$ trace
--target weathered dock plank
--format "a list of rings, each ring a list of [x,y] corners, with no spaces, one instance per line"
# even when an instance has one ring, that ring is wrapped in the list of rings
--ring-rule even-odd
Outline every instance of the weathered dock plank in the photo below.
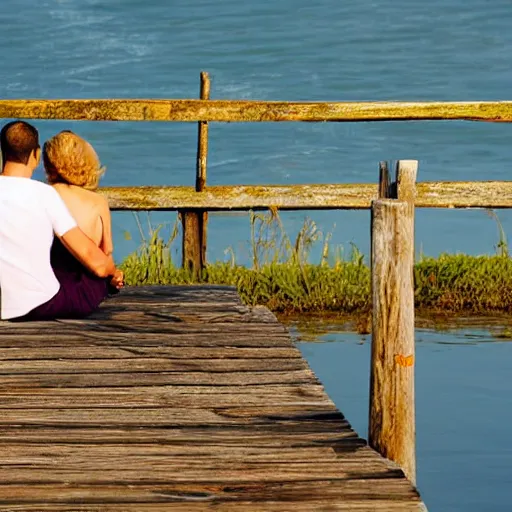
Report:
[[[223,287],[156,287],[127,290],[106,304],[88,320],[22,324],[0,322],[0,510],[25,511],[149,511],[178,510],[310,511],[315,510],[404,511],[425,510],[419,496],[398,467],[366,446],[337,409],[292,342],[285,328],[264,308],[245,308],[234,289]]]

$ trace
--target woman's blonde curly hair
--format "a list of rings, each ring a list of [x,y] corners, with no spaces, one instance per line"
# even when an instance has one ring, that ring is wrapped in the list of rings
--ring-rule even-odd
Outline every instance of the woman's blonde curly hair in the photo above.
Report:
[[[97,190],[99,181],[106,169],[101,166],[98,156],[93,148],[87,141],[70,131],[62,131],[47,141],[43,147],[43,158],[44,166],[49,184],[64,183],[81,187],[90,190]]]

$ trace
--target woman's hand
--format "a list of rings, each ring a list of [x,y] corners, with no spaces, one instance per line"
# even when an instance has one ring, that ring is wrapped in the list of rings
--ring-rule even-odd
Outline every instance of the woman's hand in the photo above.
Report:
[[[110,284],[119,290],[120,289],[124,286],[124,274],[122,270],[116,269],[112,278],[110,282]]]

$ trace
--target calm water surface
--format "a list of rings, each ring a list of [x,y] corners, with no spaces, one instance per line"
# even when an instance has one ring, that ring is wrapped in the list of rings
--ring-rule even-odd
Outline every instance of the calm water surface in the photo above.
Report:
[[[213,97],[284,100],[469,100],[511,99],[512,6],[509,0],[354,1],[262,0],[257,2],[189,0],[2,0],[0,38],[3,79],[0,84],[0,98],[197,97],[199,70],[211,72]],[[323,124],[284,123],[213,125],[210,133],[209,184],[376,182],[379,159],[420,159],[420,180],[508,179],[512,125],[462,122]],[[164,184],[193,184],[197,129],[194,124],[130,123],[75,123],[50,121],[37,123],[44,137],[69,126],[90,139],[108,168],[105,185]],[[498,235],[493,221],[481,211],[419,211],[417,232],[418,248],[429,254],[458,251],[477,253],[492,251]],[[369,212],[323,212],[312,215],[326,231],[336,226],[333,242],[347,245],[351,241],[366,251],[369,244]],[[248,232],[246,217],[214,217],[210,231],[210,259],[223,258],[227,244],[238,248],[242,261]],[[118,214],[114,222],[119,257],[136,248],[139,240],[132,216]],[[304,220],[303,212],[286,214],[286,225],[292,231]],[[506,229],[512,225],[512,214],[502,213]],[[154,215],[155,223],[170,219],[171,215]],[[123,231],[130,230],[135,238],[124,241]]]
[[[512,441],[510,435],[512,403],[512,381],[510,377],[512,350],[512,341],[499,342],[488,333],[480,330],[439,332],[426,330],[416,330],[416,409],[417,433],[417,483],[423,498],[430,511],[509,511],[512,483]],[[299,342],[298,346],[336,404],[345,414],[357,432],[366,438],[368,427],[368,399],[370,352],[370,338],[350,333],[331,333],[319,337],[317,342]]]
[[[351,1],[261,0],[257,2],[187,0],[2,0],[0,42],[2,53],[1,98],[50,98],[135,97],[184,98],[197,96],[199,71],[206,70],[212,75],[212,97],[283,100],[476,100],[511,99],[512,5],[509,0]],[[420,159],[420,180],[459,180],[510,179],[512,125],[456,122],[409,123],[212,125],[210,131],[209,184],[376,182],[379,159]],[[453,340],[453,335],[421,333],[418,351],[418,481],[431,510],[509,510],[510,445],[505,435],[512,416],[510,412],[509,345],[505,343],[442,345],[433,340]],[[92,142],[108,170],[105,185],[193,184],[197,130],[194,124],[128,123],[77,123],[47,121],[36,123],[44,139],[63,128],[72,128]],[[305,353],[358,430],[365,433],[368,345],[343,337],[347,341],[306,346]],[[459,251],[475,254],[493,251],[497,238],[496,224],[482,211],[421,211],[417,215],[417,248],[430,255]],[[351,241],[367,253],[369,244],[369,212],[323,212],[311,214],[325,232],[334,228],[333,242],[347,247]],[[242,263],[248,261],[247,242],[249,231],[246,216],[213,216],[210,222],[209,258],[225,259],[224,248],[235,247]],[[136,249],[140,239],[132,215],[118,214],[113,218],[117,259]],[[285,213],[284,221],[291,234],[301,226],[305,213]],[[512,230],[512,214],[501,212],[500,217],[507,232]],[[174,214],[153,215],[153,223],[174,222]],[[329,352],[338,364],[329,365]]]

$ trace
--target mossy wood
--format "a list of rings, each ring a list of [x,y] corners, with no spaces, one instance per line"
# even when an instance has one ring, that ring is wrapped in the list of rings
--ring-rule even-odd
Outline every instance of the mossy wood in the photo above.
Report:
[[[377,199],[379,184],[318,184],[302,185],[220,186],[208,187],[198,193],[194,187],[118,187],[104,188],[100,191],[107,197],[113,210],[162,210],[199,209],[212,211],[219,210],[242,210],[275,208],[292,210],[327,209],[370,209],[372,199]],[[415,203],[415,207],[442,208],[512,208],[512,182],[504,181],[488,181],[486,182],[425,182],[417,184]]]
[[[211,121],[226,122],[327,121],[457,120],[512,122],[512,101],[484,102],[303,102],[231,100],[171,99],[57,99],[52,100],[34,99],[0,100],[0,118],[124,121],[171,121],[188,122]]]

